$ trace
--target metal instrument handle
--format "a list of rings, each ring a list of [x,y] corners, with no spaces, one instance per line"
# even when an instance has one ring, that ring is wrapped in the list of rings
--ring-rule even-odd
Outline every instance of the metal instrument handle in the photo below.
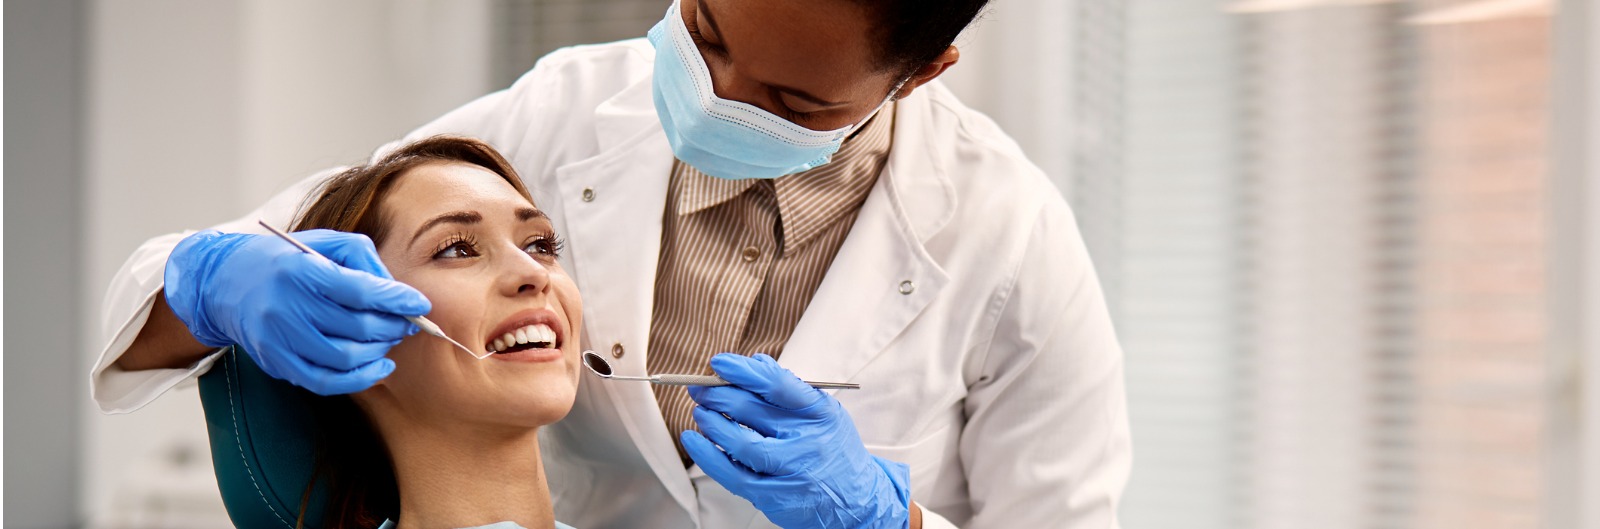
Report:
[[[657,384],[677,386],[703,386],[712,387],[729,385],[729,383],[717,376],[705,375],[665,374],[651,377],[651,381]],[[853,383],[825,382],[816,382],[806,381],[807,384],[819,389],[860,389],[860,385]]]
[[[730,384],[718,376],[678,374],[664,374],[651,377],[653,383],[674,386],[725,386]]]

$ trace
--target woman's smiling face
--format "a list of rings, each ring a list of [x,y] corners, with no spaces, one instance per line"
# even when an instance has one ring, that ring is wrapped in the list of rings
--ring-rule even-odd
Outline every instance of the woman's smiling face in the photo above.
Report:
[[[480,361],[439,338],[419,333],[404,340],[389,352],[397,367],[391,375],[359,397],[366,407],[393,400],[394,411],[428,425],[440,420],[516,426],[538,426],[559,420],[571,409],[579,377],[579,349],[582,306],[575,284],[557,261],[561,245],[550,221],[502,177],[483,167],[459,162],[428,162],[395,177],[378,210],[387,233],[378,245],[378,254],[396,280],[415,287],[433,302],[429,316],[445,333],[480,354],[497,351]]]

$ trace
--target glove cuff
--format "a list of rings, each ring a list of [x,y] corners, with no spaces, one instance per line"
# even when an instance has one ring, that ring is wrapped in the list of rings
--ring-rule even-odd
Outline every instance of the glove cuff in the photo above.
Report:
[[[908,526],[910,518],[910,499],[909,466],[905,464],[872,455],[872,459],[883,471],[882,475],[893,492],[894,503],[890,505],[879,505],[879,515],[867,527],[887,529],[904,529]],[[889,497],[880,496],[884,501]]]
[[[222,330],[217,328],[208,316],[205,304],[207,286],[212,276],[223,261],[251,236],[241,234],[227,234],[214,230],[207,230],[185,237],[174,249],[167,261],[163,274],[164,283],[163,290],[168,306],[199,342],[209,347],[222,347],[235,343]]]

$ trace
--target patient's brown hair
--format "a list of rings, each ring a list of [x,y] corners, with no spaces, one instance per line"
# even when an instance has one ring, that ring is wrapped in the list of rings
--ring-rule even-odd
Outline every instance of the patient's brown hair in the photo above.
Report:
[[[377,207],[395,179],[411,169],[425,164],[455,162],[480,166],[502,176],[525,198],[532,202],[532,198],[513,168],[494,148],[479,140],[456,136],[434,136],[401,147],[370,164],[349,169],[331,177],[320,191],[307,198],[307,204],[293,226],[293,231],[321,228],[367,235],[376,244],[382,243],[387,231],[385,221]]]
[[[370,529],[399,514],[399,493],[388,451],[364,414],[348,395],[323,397],[305,393],[317,419],[315,474],[303,493],[297,527],[306,527],[306,510],[318,483],[323,483],[329,496],[321,529]],[[464,163],[479,166],[498,174],[532,203],[532,198],[514,169],[496,150],[480,140],[456,136],[435,136],[399,147],[371,164],[354,167],[332,176],[318,191],[309,196],[291,230],[329,229],[366,235],[378,246],[388,233],[385,212],[379,207],[394,181],[415,168],[433,163]]]

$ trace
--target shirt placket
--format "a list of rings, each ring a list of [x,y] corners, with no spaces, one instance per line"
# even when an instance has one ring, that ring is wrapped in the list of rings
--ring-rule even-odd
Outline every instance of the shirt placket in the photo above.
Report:
[[[716,330],[716,334],[726,338],[727,350],[749,354],[739,347],[752,322],[751,317],[756,303],[776,261],[777,249],[776,234],[779,218],[777,202],[772,182],[765,181],[753,186],[736,202],[741,227],[737,243],[732,249],[729,258],[732,264],[727,275],[729,288],[718,290],[720,320],[726,322],[726,326]]]

